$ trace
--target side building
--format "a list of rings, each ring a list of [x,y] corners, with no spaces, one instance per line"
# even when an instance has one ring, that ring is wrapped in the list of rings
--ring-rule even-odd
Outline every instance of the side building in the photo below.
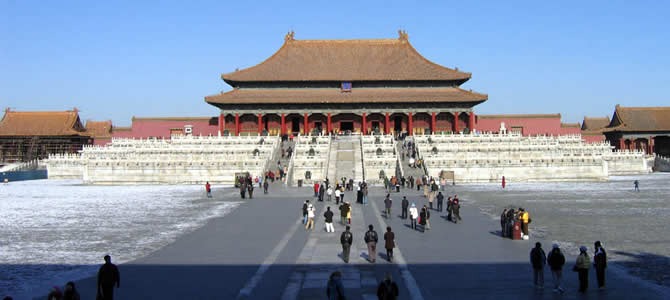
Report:
[[[641,150],[648,154],[656,154],[667,157],[670,156],[670,107],[623,107],[617,104],[612,119],[607,127],[603,129],[603,133],[612,146],[620,150]]]

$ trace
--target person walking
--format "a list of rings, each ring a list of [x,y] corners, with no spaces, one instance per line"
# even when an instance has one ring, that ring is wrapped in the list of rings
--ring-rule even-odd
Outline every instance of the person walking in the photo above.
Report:
[[[303,219],[303,224],[307,224],[308,214],[308,210],[309,204],[310,206],[309,200],[305,200],[307,201],[304,201],[302,209]]]
[[[416,230],[417,228],[417,219],[419,218],[419,214],[417,209],[414,202],[413,204],[412,202],[411,207],[409,210],[410,222],[410,228]]]
[[[367,183],[364,182],[363,185],[362,189],[363,193],[363,204],[366,205],[367,205],[368,201],[368,188]]]
[[[462,220],[462,218],[460,216],[460,200],[455,196],[454,200],[452,202],[453,219],[454,223],[459,223],[457,222]]]
[[[385,246],[387,256],[387,260],[392,263],[393,257],[393,250],[395,247],[395,236],[390,226],[387,227],[387,232],[384,234]]]
[[[522,235],[522,239],[527,240],[529,239],[529,224],[531,220],[529,213],[523,208],[519,208],[520,212],[520,219],[522,223],[521,225]]]
[[[339,186],[336,186],[335,190],[335,194],[336,204],[339,204],[340,200],[341,192]]]
[[[269,186],[268,180],[264,180],[263,182],[263,186],[264,194],[268,194],[268,190]]]
[[[407,219],[408,215],[407,214],[408,210],[409,202],[406,197],[407,196],[403,196],[403,198],[401,202],[402,213],[401,216],[402,219]]]
[[[319,186],[318,195],[318,201],[323,202],[324,200],[325,188],[324,184],[320,184]]]
[[[590,264],[590,260],[587,251],[587,247],[582,246],[579,248],[580,252],[577,258],[576,263],[574,269],[578,273],[579,285],[579,293],[586,293],[588,286],[588,273]]]
[[[500,217],[501,231],[501,235],[502,237],[506,237],[506,231],[507,233],[506,226],[507,222],[506,218],[507,214],[507,209],[504,209]]]
[[[384,201],[385,209],[385,218],[387,218],[387,219],[391,217],[391,213],[392,201],[390,197],[390,194],[387,194]]]
[[[426,228],[426,207],[424,204],[424,208],[423,206],[419,215],[419,225],[421,225],[422,231],[423,232],[425,232]]]
[[[328,187],[326,192],[327,196],[327,201],[332,201],[332,197],[333,191],[332,187]]]
[[[444,211],[443,210],[444,194],[443,196],[442,192],[438,192],[437,197],[436,195],[437,201],[437,210],[440,212]]]
[[[366,242],[368,248],[368,252],[369,262],[371,263],[375,263],[376,259],[376,245],[378,241],[378,236],[372,224],[368,225],[369,230],[365,233],[364,237],[364,241]]]
[[[399,290],[397,285],[393,280],[392,282],[391,274],[387,272],[385,275],[385,280],[380,283],[377,292],[378,299],[383,300],[396,300],[399,295]]]
[[[309,204],[307,210],[307,222],[305,226],[306,231],[307,230],[310,229],[313,231],[314,225],[315,209],[313,205],[311,204]]]
[[[248,195],[249,195],[249,199],[252,199],[253,197],[254,186],[253,183],[249,182],[247,185]]]
[[[330,205],[329,207],[328,205],[327,210],[324,214],[325,226],[326,232],[332,233],[333,231],[334,233],[333,220],[333,213],[330,209]]]
[[[240,192],[241,198],[241,199],[245,199],[246,191],[247,190],[246,185],[246,181],[242,178],[240,178],[239,185]]]
[[[338,271],[331,273],[328,281],[326,294],[329,300],[338,300],[345,299],[344,289],[341,278],[342,274]]]
[[[634,191],[638,192],[640,191],[639,188],[639,182],[640,181],[636,180],[634,182]]]
[[[313,187],[314,191],[314,198],[317,198],[318,196],[319,188],[319,184],[320,183],[316,182]]]
[[[342,202],[344,202],[345,194],[345,190],[344,186],[341,187],[340,200]]]
[[[341,235],[340,240],[343,250],[342,256],[345,263],[349,263],[350,249],[351,245],[353,241],[353,236],[351,232],[350,231],[350,226],[346,225],[346,229]]]
[[[558,244],[554,243],[551,250],[547,257],[547,263],[551,270],[552,278],[554,285],[553,292],[557,293],[558,292],[563,293],[564,291],[561,285],[562,277],[562,269],[565,263],[565,258],[560,249]]]
[[[211,187],[210,183],[207,181],[205,185],[206,193],[208,198],[212,198]]]
[[[347,220],[348,224],[351,224],[351,220],[352,208],[349,202],[345,202],[345,203],[347,207]]]
[[[345,225],[347,221],[346,220],[347,214],[348,216],[347,205],[344,203],[342,203],[339,207],[341,220],[341,224],[344,225]]]
[[[544,288],[544,267],[547,259],[544,251],[541,247],[541,243],[537,242],[535,245],[535,248],[532,249],[530,253],[530,260],[533,270],[533,278],[535,287],[540,289]]]
[[[448,197],[447,202],[447,213],[448,211],[447,219],[448,221],[452,221],[453,207],[453,202],[452,197]]]
[[[431,229],[430,222],[430,210],[424,205],[423,209],[425,210],[426,215],[426,219],[425,221],[426,225],[426,229],[429,230]]]
[[[594,268],[596,272],[598,287],[602,291],[605,287],[605,271],[607,263],[606,251],[602,246],[600,241],[596,241],[594,245],[595,249],[594,257],[593,262]]]
[[[116,288],[120,288],[120,274],[117,266],[111,263],[111,258],[109,255],[105,255],[104,258],[105,263],[100,268],[98,272],[97,279],[97,299],[108,300],[113,300],[114,286],[116,286]]]

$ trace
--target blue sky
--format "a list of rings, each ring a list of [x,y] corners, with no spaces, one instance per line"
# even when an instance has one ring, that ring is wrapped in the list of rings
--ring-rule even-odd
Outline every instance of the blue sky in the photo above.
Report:
[[[115,125],[129,125],[131,116],[215,116],[219,111],[204,102],[204,96],[231,89],[220,78],[220,74],[255,65],[273,54],[281,45],[287,31],[294,30],[296,39],[396,38],[398,29],[406,30],[414,47],[428,59],[442,65],[473,73],[473,78],[462,87],[490,95],[488,102],[475,107],[478,114],[527,113],[561,113],[565,122],[580,122],[584,116],[611,116],[615,105],[632,106],[668,106],[670,79],[670,22],[668,16],[670,1],[541,1],[518,2],[510,1],[416,1],[277,1],[262,3],[258,1],[161,1],[25,1],[3,0],[0,4],[0,107],[21,110],[63,110],[78,107],[84,120],[113,120]]]

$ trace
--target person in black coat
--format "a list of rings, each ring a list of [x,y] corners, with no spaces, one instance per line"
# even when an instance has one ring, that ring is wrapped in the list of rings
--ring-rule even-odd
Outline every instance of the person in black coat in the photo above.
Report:
[[[440,191],[437,196],[437,210],[441,212],[443,211],[443,208],[444,196]]]
[[[70,281],[65,285],[63,295],[63,300],[80,300],[80,296],[75,286],[74,282]]]
[[[422,232],[425,232],[426,226],[426,216],[427,218],[426,207],[422,208],[420,213],[419,220],[419,225],[422,225]]]
[[[342,256],[345,263],[349,263],[350,250],[353,240],[353,236],[351,232],[350,231],[350,226],[346,226],[346,230],[342,233],[340,239],[343,250]]]
[[[594,262],[594,266],[596,273],[598,285],[598,289],[605,289],[605,271],[607,263],[606,253],[604,248],[602,246],[600,241],[596,241],[595,244]]]
[[[383,300],[396,300],[399,295],[399,290],[397,285],[391,278],[391,274],[387,272],[385,275],[385,280],[381,282],[378,288],[377,293],[378,299]]]
[[[547,257],[547,263],[550,267],[554,284],[554,292],[558,292],[563,293],[564,291],[561,285],[562,277],[562,269],[565,263],[565,258],[560,249],[558,244],[553,244],[553,249],[549,253]]]
[[[408,212],[409,202],[406,197],[404,195],[401,204],[402,211],[401,218],[403,219],[407,219],[408,216]]]
[[[325,189],[325,188],[324,184],[320,184],[320,186],[318,192],[318,201],[320,201],[322,202],[324,197]]]
[[[111,258],[108,254],[104,257],[105,263],[100,268],[98,273],[97,282],[97,293],[99,297],[95,299],[109,300],[113,300],[114,285],[115,286],[120,289],[120,274],[117,266],[111,263]]]

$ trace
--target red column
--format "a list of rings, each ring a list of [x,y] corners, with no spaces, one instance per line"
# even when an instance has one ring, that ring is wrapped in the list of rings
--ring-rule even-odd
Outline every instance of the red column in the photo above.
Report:
[[[434,112],[432,112],[431,119],[431,133],[433,133],[433,135],[436,131],[436,113]]]
[[[413,135],[413,117],[412,112],[409,112],[408,115],[408,135]]]
[[[454,133],[457,133],[459,131],[458,122],[458,118],[459,114],[458,112],[454,112],[454,123],[453,125]]]
[[[239,114],[237,112],[235,115],[235,135],[238,136],[239,136],[240,130],[239,118]]]
[[[388,112],[387,112],[385,115],[385,134],[389,134],[390,132],[389,114]]]
[[[327,113],[327,133],[330,134],[332,129],[331,117],[331,113]]]
[[[219,118],[219,122],[218,127],[219,125],[219,131],[222,136],[225,129],[225,116],[223,112],[221,112]]]
[[[654,138],[655,137],[651,136],[649,138],[649,153],[647,154],[653,154],[654,152]]]
[[[285,119],[285,115],[283,112],[281,115],[281,135],[285,135],[286,133]]]
[[[472,110],[469,114],[469,126],[470,132],[474,131],[475,121],[475,115],[473,111]]]
[[[362,135],[366,135],[367,126],[366,117],[366,113],[362,113]]]
[[[262,125],[262,114],[258,114],[258,131],[259,135],[261,135],[263,126]]]
[[[309,126],[308,115],[306,112],[304,115],[304,134],[307,135],[309,134]]]
[[[622,150],[622,152],[625,148],[625,140],[622,138],[620,138],[619,143],[619,150]]]

